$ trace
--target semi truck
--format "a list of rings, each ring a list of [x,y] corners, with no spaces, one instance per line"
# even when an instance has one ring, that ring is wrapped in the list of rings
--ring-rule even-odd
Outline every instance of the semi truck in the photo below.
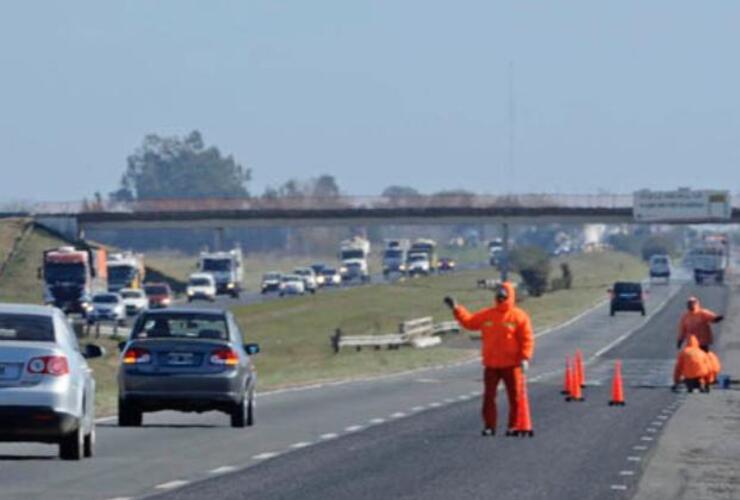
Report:
[[[108,290],[112,292],[117,292],[124,288],[140,289],[145,279],[145,269],[143,255],[130,252],[121,252],[108,255],[107,263],[108,269]]]
[[[410,245],[408,239],[390,239],[385,241],[385,247],[383,257],[383,274],[385,278],[387,278],[394,273],[405,274],[407,270],[406,265],[407,252]]]
[[[370,241],[361,236],[356,236],[352,238],[341,242],[338,256],[341,263],[340,272],[343,282],[346,281],[358,280],[365,283],[370,282],[370,275],[368,263],[371,247]]]
[[[53,305],[61,309],[66,313],[78,313],[86,316],[92,309],[92,298],[95,294],[107,291],[107,251],[103,248],[64,246],[43,251],[43,264],[39,271],[39,276],[44,282],[44,300],[46,304]]]
[[[712,235],[705,237],[701,244],[695,247],[690,250],[689,258],[693,269],[694,279],[695,283],[702,284],[708,280],[712,280],[717,283],[724,283],[725,273],[729,263],[729,254],[727,237],[723,235],[719,236]]]
[[[427,256],[428,264],[428,272],[433,273],[437,271],[438,267],[437,245],[436,241],[429,239],[416,239],[408,251],[409,262],[407,264],[411,264],[410,260],[413,255],[418,254],[423,254]]]
[[[237,247],[229,251],[209,252],[201,252],[198,262],[198,271],[202,273],[208,273],[212,275],[216,283],[217,294],[226,294],[238,299],[243,287],[243,257],[241,248]]]

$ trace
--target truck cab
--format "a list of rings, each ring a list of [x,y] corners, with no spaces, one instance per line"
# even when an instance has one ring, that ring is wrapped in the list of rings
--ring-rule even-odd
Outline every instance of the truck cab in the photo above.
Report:
[[[110,254],[107,261],[108,271],[108,290],[111,292],[118,292],[124,288],[140,289],[145,278],[145,269],[142,256],[131,252]]]
[[[243,266],[241,249],[237,248],[227,252],[201,252],[198,263],[198,271],[201,273],[207,273],[212,275],[215,281],[218,294],[228,294],[237,299],[243,288]]]
[[[368,257],[370,253],[370,242],[364,238],[360,237],[355,237],[340,243],[339,259],[341,263],[340,272],[342,280],[346,282],[356,280],[366,283],[370,281],[370,275],[368,263]]]
[[[92,296],[97,293],[107,291],[107,277],[106,254],[104,249],[84,248],[78,248],[70,246],[65,246],[44,251],[42,268],[39,269],[39,276],[44,282],[44,300],[46,304],[55,306],[67,313],[78,313],[84,316],[92,310]]]

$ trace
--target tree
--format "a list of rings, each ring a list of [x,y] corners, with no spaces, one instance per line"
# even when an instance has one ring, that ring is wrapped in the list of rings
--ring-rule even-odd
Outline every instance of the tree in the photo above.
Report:
[[[223,156],[215,146],[206,147],[199,131],[193,131],[184,138],[172,137],[163,137],[153,134],[146,136],[141,146],[127,160],[127,168],[121,180],[119,189],[110,194],[112,200],[121,201],[185,198],[218,198],[245,197],[249,196],[246,185],[251,178],[251,171],[238,164],[232,156]]]
[[[392,185],[384,189],[381,196],[388,198],[395,199],[405,199],[410,198],[419,197],[420,195],[419,191],[414,188],[408,186]]]
[[[547,291],[549,280],[549,275],[551,268],[549,257],[542,248],[534,246],[528,246],[526,247],[518,247],[511,252],[510,259],[513,267],[521,276],[525,284],[530,295],[536,297],[540,296]]]

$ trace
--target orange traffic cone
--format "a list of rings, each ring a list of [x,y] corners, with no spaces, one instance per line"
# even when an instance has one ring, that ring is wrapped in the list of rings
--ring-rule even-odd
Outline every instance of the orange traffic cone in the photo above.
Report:
[[[531,419],[530,410],[528,399],[526,379],[526,375],[522,372],[519,387],[519,393],[517,413],[517,426],[512,435],[517,435],[522,437],[526,436],[533,437],[534,435]]]
[[[580,402],[585,400],[582,395],[582,389],[577,376],[575,373],[577,372],[577,368],[575,360],[574,361],[572,371],[574,374],[571,378],[571,389],[569,394],[566,398],[566,401],[576,401]]]
[[[610,406],[625,406],[623,383],[621,371],[621,361],[617,360],[615,363],[615,367],[614,372],[612,383],[612,394],[611,399],[609,403]]]
[[[566,395],[570,394],[570,392],[572,381],[571,382],[572,375],[570,367],[570,357],[566,356],[564,376],[563,386],[563,390],[561,390],[561,395]]]
[[[583,359],[581,351],[577,349],[575,354],[576,366],[577,367],[579,386],[584,387],[585,385],[585,372],[583,363]]]

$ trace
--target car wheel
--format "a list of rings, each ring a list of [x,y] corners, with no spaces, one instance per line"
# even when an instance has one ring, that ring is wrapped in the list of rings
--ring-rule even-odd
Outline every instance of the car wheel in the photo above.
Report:
[[[247,425],[247,421],[249,416],[248,404],[244,398],[240,403],[236,403],[232,409],[230,416],[231,418],[231,427],[236,428],[243,428]]]
[[[84,439],[82,426],[82,422],[79,422],[79,424],[75,430],[62,437],[59,444],[59,455],[62,460],[80,460],[84,454]]]
[[[641,315],[644,316],[646,315],[646,311],[643,307],[641,310]]]
[[[250,427],[254,425],[255,421],[255,405],[254,394],[248,401],[247,410],[246,425]]]
[[[93,421],[91,430],[89,434],[84,437],[84,457],[91,457],[95,454],[96,433],[95,424]]]
[[[118,425],[121,427],[137,427],[142,425],[142,412],[133,405],[124,401],[119,399],[118,406]]]

